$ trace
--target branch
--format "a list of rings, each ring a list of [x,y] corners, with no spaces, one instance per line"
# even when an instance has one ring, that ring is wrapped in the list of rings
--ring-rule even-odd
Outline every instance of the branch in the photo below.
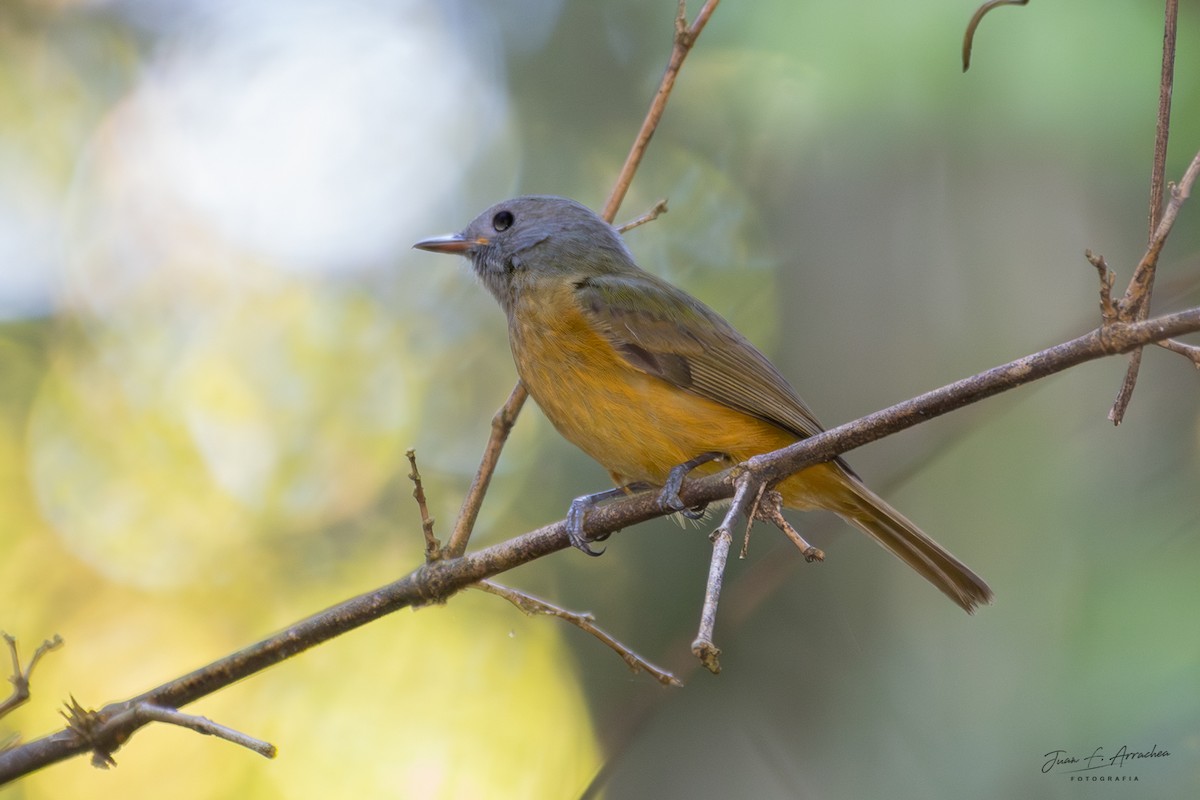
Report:
[[[1134,323],[1119,322],[1102,327],[1082,336],[948,385],[816,435],[774,453],[754,457],[746,462],[746,468],[761,470],[764,477],[773,481],[819,461],[826,460],[875,440],[994,395],[1105,356],[1126,353],[1142,346],[1200,330],[1200,307]],[[694,499],[685,493],[683,501],[691,503]]]
[[[462,557],[426,563],[399,580],[329,608],[247,648],[129,700],[106,706],[94,714],[99,724],[109,723],[120,714],[120,724],[110,723],[102,746],[110,753],[146,722],[125,713],[142,703],[177,709],[290,657],[397,610],[444,601],[467,586],[570,546],[566,523],[562,520]],[[994,368],[801,441],[779,451],[755,457],[725,472],[686,482],[680,493],[689,507],[729,498],[734,494],[734,475],[746,472],[759,481],[772,481],[947,412],[1090,361],[1200,330],[1200,307],[1140,322],[1110,324],[1078,338]],[[98,745],[70,728],[0,753],[0,785],[32,771],[94,749]],[[590,511],[583,530],[592,539],[665,514],[654,491],[616,500]]]

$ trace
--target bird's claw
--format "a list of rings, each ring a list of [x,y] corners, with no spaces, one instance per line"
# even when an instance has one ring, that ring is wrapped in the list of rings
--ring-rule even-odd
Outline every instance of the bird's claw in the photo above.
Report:
[[[695,506],[688,506],[680,496],[683,481],[689,472],[702,464],[724,458],[723,454],[716,452],[707,452],[676,466],[671,469],[660,493],[658,501],[662,508],[681,514],[688,519],[695,520],[703,518],[707,507],[707,503],[702,503]]]
[[[597,557],[603,554],[605,550],[594,550],[590,545],[590,541],[600,541],[608,538],[608,533],[590,540],[584,533],[584,524],[587,512],[595,503],[591,496],[578,497],[571,503],[566,518],[568,538],[572,546],[590,556]]]
[[[683,501],[678,492],[678,489],[667,484],[659,494],[658,503],[663,508],[679,514],[691,520],[702,519],[706,513],[707,503],[703,503],[690,507]]]

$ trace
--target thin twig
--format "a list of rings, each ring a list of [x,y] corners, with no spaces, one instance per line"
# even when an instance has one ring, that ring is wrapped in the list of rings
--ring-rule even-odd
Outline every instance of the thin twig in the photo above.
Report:
[[[705,591],[698,634],[692,645],[692,651],[704,667],[714,674],[720,673],[719,657],[721,650],[714,644],[714,632],[718,603],[732,539],[732,528],[739,515],[747,512],[749,503],[758,500],[763,482],[754,480],[749,473],[741,472],[735,480],[736,489],[733,500],[721,523],[710,535],[713,549]],[[756,490],[751,495],[751,486]]]
[[[613,221],[623,201],[648,145],[660,121],[681,66],[718,4],[719,0],[707,0],[690,26],[687,25],[685,0],[679,0],[673,48],[668,64],[649,110],[635,139],[601,215],[608,223]]]
[[[175,709],[145,701],[132,703],[117,713],[110,715],[83,707],[73,696],[60,713],[67,721],[68,728],[92,751],[92,766],[106,768],[117,765],[113,753],[128,737],[128,733],[151,722],[158,722],[187,728],[202,734],[215,736],[247,748],[268,758],[274,758],[277,753],[275,746],[200,716],[186,714]]]
[[[592,635],[620,656],[633,672],[644,671],[665,686],[679,687],[683,685],[672,673],[655,665],[596,625],[591,614],[568,611],[547,601],[516,589],[485,579],[471,586],[507,600],[527,615],[546,615],[561,619]]]
[[[1168,339],[1156,343],[1158,346],[1188,358],[1196,368],[1200,369],[1200,347],[1189,345],[1172,339]]]
[[[1104,256],[1095,254],[1090,250],[1085,250],[1085,257],[1097,270],[1100,281],[1100,304],[1102,315],[1102,323],[1107,324],[1118,321],[1119,317],[1119,312],[1112,298],[1112,289],[1115,279],[1115,274],[1108,266]]]
[[[969,67],[975,32],[983,17],[994,8],[1005,5],[1014,5],[1023,6],[1027,4],[1029,0],[989,0],[976,9],[965,31],[962,49],[962,56],[963,72],[968,71]]]
[[[766,482],[759,485],[754,499],[746,513],[746,526],[744,531],[742,547],[739,553],[739,559],[745,559],[748,555],[748,551],[751,534],[755,520],[759,517],[759,507],[767,487]]]
[[[782,495],[777,491],[769,491],[765,498],[766,502],[761,505],[757,511],[761,518],[773,524],[787,536],[800,551],[806,562],[822,562],[826,559],[824,552],[807,542],[795,528],[787,521],[782,512],[783,502]]]
[[[666,198],[661,198],[650,209],[638,217],[623,224],[617,227],[618,232],[623,234],[633,229],[656,219],[668,210],[668,204]]]
[[[528,396],[523,384],[518,381],[503,406],[496,413],[493,418],[489,438],[475,476],[465,498],[445,551],[448,557],[459,557],[465,552],[490,482],[507,439]]]
[[[1118,392],[1108,413],[1107,418],[1116,426],[1122,423],[1134,390],[1142,361],[1143,350],[1139,349],[1129,353],[1127,369]]]
[[[717,608],[725,569],[732,540],[732,536],[728,526],[723,524],[710,535],[713,546],[713,550],[705,592],[698,634],[692,645],[692,652],[706,669],[713,674],[719,674],[721,670],[719,660],[721,649],[714,644],[713,637]]]
[[[157,722],[176,725],[207,735],[212,735],[251,750],[271,760],[277,755],[277,748],[272,744],[215,722],[205,717],[187,714],[174,709],[147,703],[140,703],[130,711],[142,722]]]
[[[56,634],[52,639],[46,640],[36,649],[25,669],[21,668],[16,638],[6,632],[0,632],[0,636],[5,640],[11,657],[12,673],[9,680],[13,685],[13,690],[10,696],[0,703],[0,718],[4,717],[16,708],[28,701],[31,695],[30,678],[34,669],[45,654],[62,646],[63,642],[62,637]]]
[[[1173,88],[1173,80],[1177,34],[1178,0],[1166,0],[1164,16],[1164,35],[1160,82],[1160,88],[1150,192],[1148,220],[1148,240],[1153,238],[1160,222],[1163,204]]]
[[[487,580],[483,580],[470,586],[504,598],[527,614],[554,616],[576,626],[595,637],[619,655],[634,672],[644,671],[664,685],[682,686],[681,682],[669,672],[653,664],[595,624],[591,614],[572,612],[522,591]],[[433,520],[429,517],[420,477],[416,465],[414,451],[410,449],[407,453],[412,469],[411,478],[416,486],[414,494],[419,506],[426,537],[426,563],[445,557],[437,548],[437,541],[433,536]],[[511,428],[511,416],[505,414],[503,409],[497,416],[501,427]]]
[[[1155,249],[1154,242],[1158,239],[1163,215],[1162,209],[1173,85],[1177,26],[1178,0],[1166,0],[1164,19],[1164,35],[1159,98],[1149,204],[1149,258],[1144,258],[1132,276],[1122,304],[1129,314],[1128,321],[1139,321],[1148,318],[1158,256],[1165,234]],[[1143,350],[1137,349],[1130,354],[1127,369],[1120,388],[1108,415],[1115,426],[1122,422],[1132,397],[1141,363]]]
[[[421,477],[416,462],[415,449],[409,448],[405,454],[410,464],[411,471],[408,477],[414,484],[413,496],[417,503],[421,520],[425,543],[425,557],[427,562],[435,560],[443,556],[440,543],[434,534],[434,520],[429,514]]]
[[[1196,154],[1178,183],[1168,187],[1170,198],[1162,213],[1154,234],[1135,270],[1125,296],[1121,301],[1123,320],[1127,322],[1139,321],[1139,318],[1134,318],[1132,312],[1144,305],[1148,307],[1148,303],[1144,299],[1147,293],[1143,288],[1151,278],[1159,256],[1174,225],[1180,209],[1189,196],[1200,172],[1200,153]]]

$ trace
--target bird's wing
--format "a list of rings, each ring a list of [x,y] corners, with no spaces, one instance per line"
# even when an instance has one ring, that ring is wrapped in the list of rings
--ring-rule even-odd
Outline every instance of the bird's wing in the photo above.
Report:
[[[575,283],[576,295],[584,315],[632,366],[682,389],[746,413],[790,431],[803,438],[823,430],[811,411],[767,358],[718,314],[691,296],[651,274],[642,272],[581,278]]]

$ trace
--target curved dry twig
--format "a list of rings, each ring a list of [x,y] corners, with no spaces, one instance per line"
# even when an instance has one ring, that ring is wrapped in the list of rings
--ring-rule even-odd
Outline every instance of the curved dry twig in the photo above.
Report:
[[[1028,0],[988,0],[977,8],[967,26],[962,47],[962,56],[963,72],[968,72],[975,33],[983,17],[992,10],[1000,6],[1009,5],[1027,6]]]

